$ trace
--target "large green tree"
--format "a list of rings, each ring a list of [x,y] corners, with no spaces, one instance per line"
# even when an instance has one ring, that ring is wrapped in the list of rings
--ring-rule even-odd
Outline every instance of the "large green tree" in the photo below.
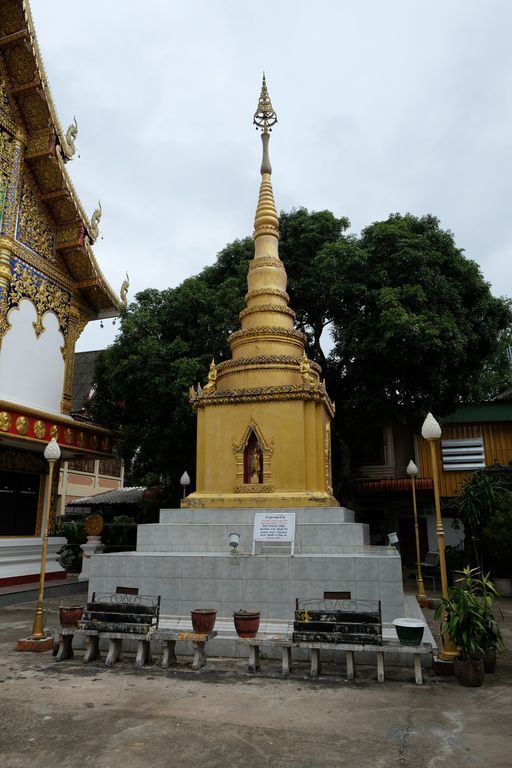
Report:
[[[476,264],[465,257],[450,232],[442,230],[434,216],[393,215],[366,228],[360,237],[346,234],[350,222],[327,211],[311,212],[301,208],[281,215],[280,254],[288,271],[288,288],[299,327],[307,334],[309,355],[322,365],[330,394],[336,400],[337,410],[334,426],[335,492],[342,494],[342,482],[350,470],[350,451],[367,427],[391,419],[417,426],[429,409],[442,416],[460,400],[480,397],[487,386],[499,387],[499,377],[490,383],[489,375],[504,337],[510,332],[511,314],[509,302],[493,297]],[[144,290],[123,314],[121,332],[114,345],[102,355],[97,372],[96,418],[121,430],[120,452],[127,460],[131,482],[150,482],[162,478],[175,487],[182,471],[194,467],[195,423],[187,395],[190,384],[205,380],[210,359],[222,360],[228,356],[227,336],[239,327],[238,313],[243,306],[248,262],[254,250],[250,238],[229,244],[218,256],[215,263],[171,290]],[[328,355],[323,351],[331,334]]]

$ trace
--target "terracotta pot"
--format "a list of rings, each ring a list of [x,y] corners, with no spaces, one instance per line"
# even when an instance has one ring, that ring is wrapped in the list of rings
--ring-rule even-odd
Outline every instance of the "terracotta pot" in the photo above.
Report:
[[[60,624],[62,627],[71,628],[76,627],[83,615],[84,607],[82,606],[59,606],[59,612]]]
[[[260,612],[243,611],[237,612],[233,614],[235,628],[238,636],[241,638],[254,638],[257,634],[260,622]]]
[[[483,659],[454,659],[454,673],[457,680],[461,685],[473,687],[477,687],[482,685],[484,680],[485,674],[484,662]]]
[[[210,634],[213,630],[215,624],[217,611],[213,609],[203,608],[201,609],[196,609],[191,611],[191,617],[193,629],[196,634]]]

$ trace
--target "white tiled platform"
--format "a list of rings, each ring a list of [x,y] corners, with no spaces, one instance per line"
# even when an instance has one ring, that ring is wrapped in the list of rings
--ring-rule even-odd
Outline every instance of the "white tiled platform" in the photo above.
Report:
[[[137,552],[94,555],[91,559],[89,595],[94,591],[114,592],[118,586],[138,587],[140,594],[161,595],[161,612],[163,616],[188,616],[191,610],[202,606],[217,609],[218,621],[230,620],[233,612],[241,608],[260,611],[263,622],[279,622],[293,615],[296,598],[322,598],[325,591],[348,591],[355,600],[381,600],[384,623],[404,614],[401,558],[393,547],[369,546],[367,525],[355,523],[352,510],[334,508],[304,508],[287,511],[296,513],[295,556],[283,551],[283,546],[265,550],[265,554],[251,555],[254,509],[218,509],[162,510],[159,524],[138,526]],[[239,554],[229,554],[228,537],[233,530],[241,535]]]

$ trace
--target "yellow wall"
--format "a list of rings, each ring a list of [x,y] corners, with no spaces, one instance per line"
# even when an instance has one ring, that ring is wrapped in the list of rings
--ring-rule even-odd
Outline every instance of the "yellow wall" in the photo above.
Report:
[[[486,465],[492,464],[496,460],[501,464],[508,465],[512,460],[512,423],[502,423],[492,423],[470,424],[447,424],[443,426],[442,439],[458,439],[482,437],[484,442],[485,460]],[[446,472],[442,471],[441,450],[441,445],[439,441],[439,463],[441,496],[447,497],[456,495],[462,484],[472,473],[468,472]],[[431,477],[432,473],[428,443],[420,436],[417,443],[418,447],[418,464],[420,477]]]

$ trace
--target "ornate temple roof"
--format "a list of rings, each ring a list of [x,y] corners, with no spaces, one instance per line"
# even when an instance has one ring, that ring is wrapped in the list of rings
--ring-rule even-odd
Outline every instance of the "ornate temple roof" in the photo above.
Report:
[[[91,219],[87,215],[69,177],[66,164],[75,155],[76,118],[65,132],[60,123],[52,97],[36,35],[28,0],[0,0],[0,124],[26,145],[24,158],[39,193],[38,197],[55,223],[57,264],[48,260],[45,271],[57,280],[65,274],[93,316],[102,317],[116,315],[122,303],[103,275],[91,247],[98,235],[98,222],[101,215],[101,207],[97,208]]]

